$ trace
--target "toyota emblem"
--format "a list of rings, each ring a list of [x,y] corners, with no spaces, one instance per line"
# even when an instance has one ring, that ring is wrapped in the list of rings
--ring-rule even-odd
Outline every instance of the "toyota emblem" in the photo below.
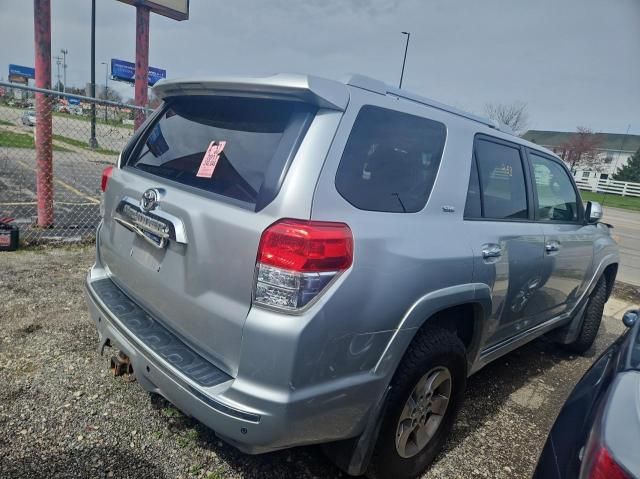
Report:
[[[140,205],[143,211],[148,212],[156,208],[158,204],[160,195],[158,189],[147,189],[143,194],[140,203]]]

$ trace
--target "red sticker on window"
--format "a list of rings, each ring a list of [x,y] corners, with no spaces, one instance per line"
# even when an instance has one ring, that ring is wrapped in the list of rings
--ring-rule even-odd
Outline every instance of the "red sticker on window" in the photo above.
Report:
[[[226,141],[212,141],[209,146],[200,165],[196,177],[211,178],[219,160],[221,154],[226,144]]]

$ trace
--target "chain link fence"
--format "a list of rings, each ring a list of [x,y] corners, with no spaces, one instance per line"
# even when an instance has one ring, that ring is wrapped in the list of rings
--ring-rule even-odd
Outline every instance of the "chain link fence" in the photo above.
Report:
[[[133,120],[137,107],[80,96],[0,82],[0,221],[19,226],[22,244],[84,241],[93,239],[100,219],[101,175],[105,167],[116,163],[119,153],[134,132]],[[36,155],[36,123],[40,120],[36,115],[36,91],[51,114],[53,157],[51,181],[46,181],[46,161]],[[95,136],[92,132],[92,112],[95,107]],[[43,223],[43,216],[53,219]],[[40,189],[38,178],[40,170]]]

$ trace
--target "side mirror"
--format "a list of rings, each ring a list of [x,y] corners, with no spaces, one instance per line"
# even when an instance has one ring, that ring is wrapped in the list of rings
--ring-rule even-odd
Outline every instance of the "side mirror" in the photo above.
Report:
[[[603,210],[601,204],[598,202],[593,201],[589,201],[586,207],[585,214],[586,222],[590,224],[597,223],[602,219],[603,215]]]
[[[623,322],[626,327],[631,328],[634,326],[637,321],[639,316],[640,316],[640,310],[630,310],[625,313],[623,317]]]

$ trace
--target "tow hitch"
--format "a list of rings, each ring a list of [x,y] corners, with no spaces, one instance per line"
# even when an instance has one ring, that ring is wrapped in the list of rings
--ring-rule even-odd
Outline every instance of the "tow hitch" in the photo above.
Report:
[[[125,374],[133,375],[133,368],[130,362],[129,357],[125,355],[122,351],[119,351],[117,355],[112,356],[110,362],[110,368],[114,376],[121,376]]]

